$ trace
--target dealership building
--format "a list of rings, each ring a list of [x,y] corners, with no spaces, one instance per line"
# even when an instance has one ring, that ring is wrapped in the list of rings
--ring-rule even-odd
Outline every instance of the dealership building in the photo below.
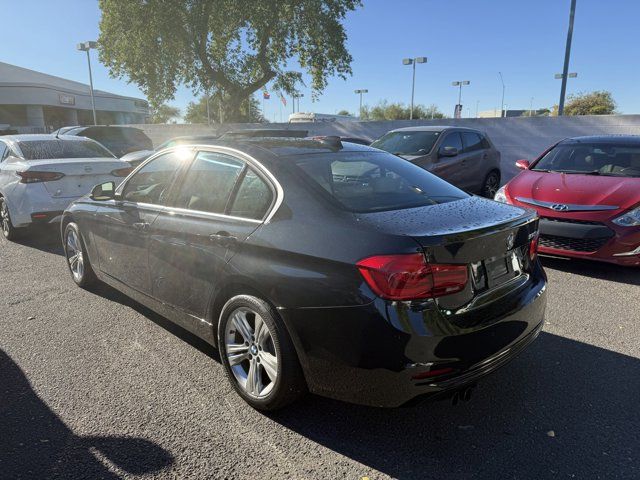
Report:
[[[44,133],[63,126],[93,124],[92,104],[89,85],[0,62],[0,130],[12,130],[22,133]],[[118,95],[94,89],[95,106],[98,124],[138,124],[145,123],[149,108],[146,100]]]

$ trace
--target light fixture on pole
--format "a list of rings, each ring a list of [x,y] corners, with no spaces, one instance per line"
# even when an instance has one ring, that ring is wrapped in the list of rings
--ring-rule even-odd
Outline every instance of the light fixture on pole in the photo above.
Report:
[[[416,57],[414,58],[406,58],[402,61],[404,65],[412,65],[413,69],[412,80],[411,102],[410,109],[410,119],[413,119],[414,102],[415,82],[415,65],[418,63],[427,63],[427,57]]]
[[[362,117],[362,106],[363,94],[368,93],[368,89],[358,89],[354,90],[355,95],[356,94],[359,94],[360,101],[359,104],[359,114],[360,120]]]
[[[454,113],[454,118],[461,118],[462,114],[462,106],[461,101],[462,87],[470,84],[470,81],[466,80],[462,81],[456,81],[452,82],[452,86],[459,87],[459,90],[458,103],[455,108]]]
[[[504,106],[505,90],[506,89],[502,73],[498,71],[502,86],[502,91],[501,110],[501,117],[506,117],[506,114]]]
[[[559,78],[556,74],[556,78],[562,79],[560,98],[558,106],[558,116],[562,116],[564,111],[564,107],[566,91],[567,81],[568,78],[573,78],[577,75],[568,73],[569,68],[572,39],[574,21],[576,4],[576,0],[571,0],[569,23],[566,42],[564,63],[563,66],[563,71]]]
[[[86,52],[88,65],[90,85],[90,93],[92,105],[93,119],[94,125],[97,125],[97,121],[95,105],[94,93],[93,86],[91,65],[90,58],[90,49],[97,49],[97,42],[93,41],[88,41],[77,44],[77,50]]]

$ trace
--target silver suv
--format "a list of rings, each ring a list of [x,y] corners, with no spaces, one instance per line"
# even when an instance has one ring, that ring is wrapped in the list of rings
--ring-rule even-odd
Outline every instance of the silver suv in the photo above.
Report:
[[[396,129],[389,132],[371,144],[371,146],[397,155],[444,179],[450,183],[468,192],[477,193],[492,199],[500,185],[500,153],[483,132],[467,128],[444,126],[420,126]]]

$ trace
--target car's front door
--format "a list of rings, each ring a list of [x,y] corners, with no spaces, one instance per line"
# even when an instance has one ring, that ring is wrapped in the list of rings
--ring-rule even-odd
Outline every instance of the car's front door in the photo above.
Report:
[[[459,187],[475,193],[479,192],[483,186],[487,170],[486,165],[483,161],[487,159],[487,155],[482,136],[475,132],[462,132],[463,149],[462,158],[463,168],[461,172],[460,184]]]
[[[434,161],[432,166],[429,171],[452,184],[460,188],[464,188],[461,184],[463,164],[464,160],[462,139],[459,131],[453,131],[445,134],[434,152]],[[453,156],[442,156],[440,153],[444,147],[453,147],[457,149],[457,155]]]
[[[148,249],[150,229],[162,208],[168,201],[172,186],[186,160],[184,151],[173,151],[155,158],[141,168],[118,189],[116,199],[106,202],[97,210],[93,235],[98,254],[99,270],[144,294],[151,294],[151,287],[148,264]]]
[[[149,259],[154,297],[199,319],[206,318],[211,295],[226,279],[227,264],[232,256],[244,247],[244,243],[248,236],[259,227],[274,197],[273,188],[269,181],[245,159],[218,151],[198,151],[177,192],[172,209],[160,213],[151,230],[152,234]]]

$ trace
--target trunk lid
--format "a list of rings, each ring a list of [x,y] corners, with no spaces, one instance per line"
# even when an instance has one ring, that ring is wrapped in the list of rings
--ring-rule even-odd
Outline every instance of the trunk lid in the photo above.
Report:
[[[404,210],[372,213],[358,215],[358,221],[384,233],[412,237],[422,248],[429,263],[438,264],[466,264],[469,268],[469,281],[464,291],[439,298],[438,303],[445,308],[457,308],[470,302],[477,295],[514,284],[514,279],[524,277],[531,266],[528,259],[529,244],[537,232],[538,222],[535,212],[477,197],[470,197],[447,203]]]
[[[110,181],[118,182],[124,178],[112,175],[112,171],[131,167],[128,163],[119,159],[101,158],[74,158],[70,159],[32,160],[26,162],[27,168],[23,171],[48,172],[57,172],[65,175],[60,180],[42,182],[48,193],[57,198],[77,198],[90,192],[95,185]]]

